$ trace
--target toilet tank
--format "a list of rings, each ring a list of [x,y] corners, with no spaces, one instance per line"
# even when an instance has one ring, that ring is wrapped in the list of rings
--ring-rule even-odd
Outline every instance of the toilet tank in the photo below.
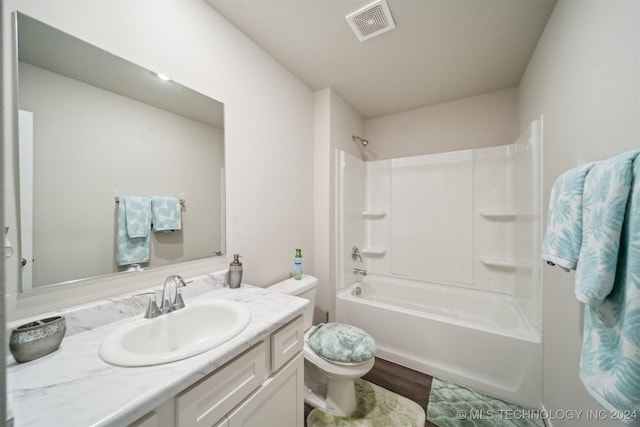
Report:
[[[275,292],[292,295],[306,299],[310,301],[303,314],[305,326],[305,330],[311,326],[313,322],[313,316],[315,303],[316,289],[318,281],[316,277],[306,275],[302,275],[302,278],[298,280],[292,278],[279,282],[267,287],[268,290]]]

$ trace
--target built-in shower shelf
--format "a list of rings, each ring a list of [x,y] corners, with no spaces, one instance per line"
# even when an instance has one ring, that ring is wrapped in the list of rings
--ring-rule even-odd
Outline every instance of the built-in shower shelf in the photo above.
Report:
[[[385,217],[386,216],[386,212],[384,211],[372,210],[362,211],[362,215],[364,219],[381,219]]]
[[[386,249],[382,248],[365,248],[361,250],[362,255],[366,257],[373,258],[380,258],[385,256],[387,251]]]
[[[494,220],[504,220],[502,221],[510,220],[514,220],[517,215],[517,211],[507,210],[496,210],[494,211],[485,211],[481,212],[481,216],[487,219]]]
[[[488,267],[506,270],[516,270],[517,264],[515,260],[507,258],[489,257],[481,257],[480,260],[481,263]]]

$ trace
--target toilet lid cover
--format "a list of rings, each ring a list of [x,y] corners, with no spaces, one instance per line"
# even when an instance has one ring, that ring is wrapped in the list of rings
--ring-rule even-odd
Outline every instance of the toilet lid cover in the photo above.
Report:
[[[351,325],[340,323],[327,323],[318,325],[311,333],[307,340],[309,347],[316,353],[327,360],[344,363],[359,363],[367,360],[371,358],[375,355],[376,348],[374,339],[368,334],[359,328]]]

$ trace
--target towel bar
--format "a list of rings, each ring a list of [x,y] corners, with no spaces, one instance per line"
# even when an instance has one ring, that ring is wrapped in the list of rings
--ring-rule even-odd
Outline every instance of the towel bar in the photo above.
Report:
[[[180,199],[180,204],[184,206],[185,202],[183,199]],[[118,203],[119,203],[119,198],[117,195],[115,198],[115,202]]]

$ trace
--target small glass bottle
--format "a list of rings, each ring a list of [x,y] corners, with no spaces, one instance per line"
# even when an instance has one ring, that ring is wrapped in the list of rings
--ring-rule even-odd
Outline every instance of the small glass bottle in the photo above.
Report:
[[[294,264],[294,279],[299,280],[301,279],[302,275],[302,258],[301,249],[296,249],[295,259]]]
[[[234,258],[229,267],[229,280],[228,280],[230,288],[236,288],[240,287],[242,281],[243,269],[242,263],[239,260],[240,257],[239,254],[234,254]]]

